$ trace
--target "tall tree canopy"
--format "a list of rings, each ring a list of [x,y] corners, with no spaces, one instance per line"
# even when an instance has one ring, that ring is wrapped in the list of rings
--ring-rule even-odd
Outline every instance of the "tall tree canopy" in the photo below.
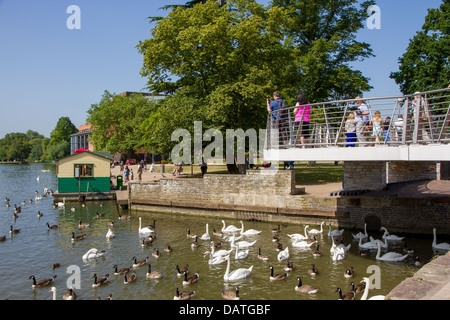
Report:
[[[142,138],[144,133],[140,130],[142,122],[150,116],[155,110],[156,103],[141,94],[133,94],[129,96],[125,96],[115,95],[107,91],[105,91],[99,103],[91,105],[88,114],[87,122],[93,126],[93,132],[91,138],[96,150],[105,150],[114,153],[121,151],[125,153],[129,151],[144,147],[152,147],[144,143]]]
[[[450,0],[444,0],[438,9],[429,9],[424,23],[422,27],[410,41],[407,49],[403,56],[399,58],[399,71],[391,73],[391,78],[395,80],[403,94],[410,94],[417,91],[424,91],[437,89],[447,87],[450,83],[450,68],[449,64],[450,52]]]

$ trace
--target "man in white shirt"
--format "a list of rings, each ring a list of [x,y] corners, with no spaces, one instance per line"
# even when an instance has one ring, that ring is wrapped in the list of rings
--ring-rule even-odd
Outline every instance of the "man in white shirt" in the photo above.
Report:
[[[359,96],[354,99],[358,99],[356,102],[358,108],[355,112],[356,132],[357,137],[359,142],[359,147],[364,147],[368,145],[364,142],[366,142],[365,131],[365,127],[369,121],[369,108],[364,102],[363,104],[362,98]]]

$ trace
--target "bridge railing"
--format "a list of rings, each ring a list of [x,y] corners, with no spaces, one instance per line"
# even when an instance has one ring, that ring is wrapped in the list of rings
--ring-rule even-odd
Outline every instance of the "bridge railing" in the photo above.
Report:
[[[450,88],[442,89],[401,96],[355,99],[315,103],[299,107],[295,106],[269,113],[267,120],[266,149],[287,148],[321,148],[333,146],[342,147],[363,147],[381,145],[392,147],[415,144],[448,144],[450,140]],[[367,114],[359,114],[359,111],[366,106]]]

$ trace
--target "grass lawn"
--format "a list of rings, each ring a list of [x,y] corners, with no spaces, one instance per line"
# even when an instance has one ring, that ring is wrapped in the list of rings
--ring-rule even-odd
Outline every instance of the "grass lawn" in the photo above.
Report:
[[[333,162],[316,162],[316,166],[308,166],[308,162],[295,162],[294,169],[295,167],[295,176],[296,184],[302,185],[326,183],[337,182],[341,182],[343,175],[343,167],[342,162],[335,166]],[[227,174],[228,172],[225,165],[208,165],[208,173],[219,174]],[[195,177],[200,176],[200,170],[199,166],[193,166],[193,172]],[[190,174],[190,167],[186,166],[184,170],[184,174]],[[283,171],[283,163],[281,163],[279,168]]]

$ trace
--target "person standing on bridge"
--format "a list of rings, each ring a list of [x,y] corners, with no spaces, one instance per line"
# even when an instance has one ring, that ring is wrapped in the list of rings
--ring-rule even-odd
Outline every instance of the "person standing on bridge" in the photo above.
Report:
[[[354,99],[357,99],[356,103],[357,105],[358,110],[355,111],[356,116],[355,117],[355,121],[357,122],[356,127],[356,134],[359,142],[359,146],[362,147],[366,147],[367,145],[366,143],[365,128],[369,121],[369,107],[363,102],[361,97],[359,96]]]
[[[286,118],[286,110],[282,110],[286,107],[285,101],[281,99],[281,94],[279,91],[275,91],[273,94],[274,101],[267,97],[267,110],[271,116],[271,126],[270,145],[275,146],[279,145],[279,141],[275,141],[276,135],[274,134],[278,133],[281,137],[277,138],[282,141],[282,145],[287,143],[287,129]]]
[[[294,109],[295,119],[295,126],[294,126],[296,134],[296,139],[295,144],[297,144],[300,135],[300,142],[303,148],[305,148],[305,143],[308,144],[310,135],[310,117],[311,107],[308,102],[304,93],[300,93],[297,98],[296,108]]]

